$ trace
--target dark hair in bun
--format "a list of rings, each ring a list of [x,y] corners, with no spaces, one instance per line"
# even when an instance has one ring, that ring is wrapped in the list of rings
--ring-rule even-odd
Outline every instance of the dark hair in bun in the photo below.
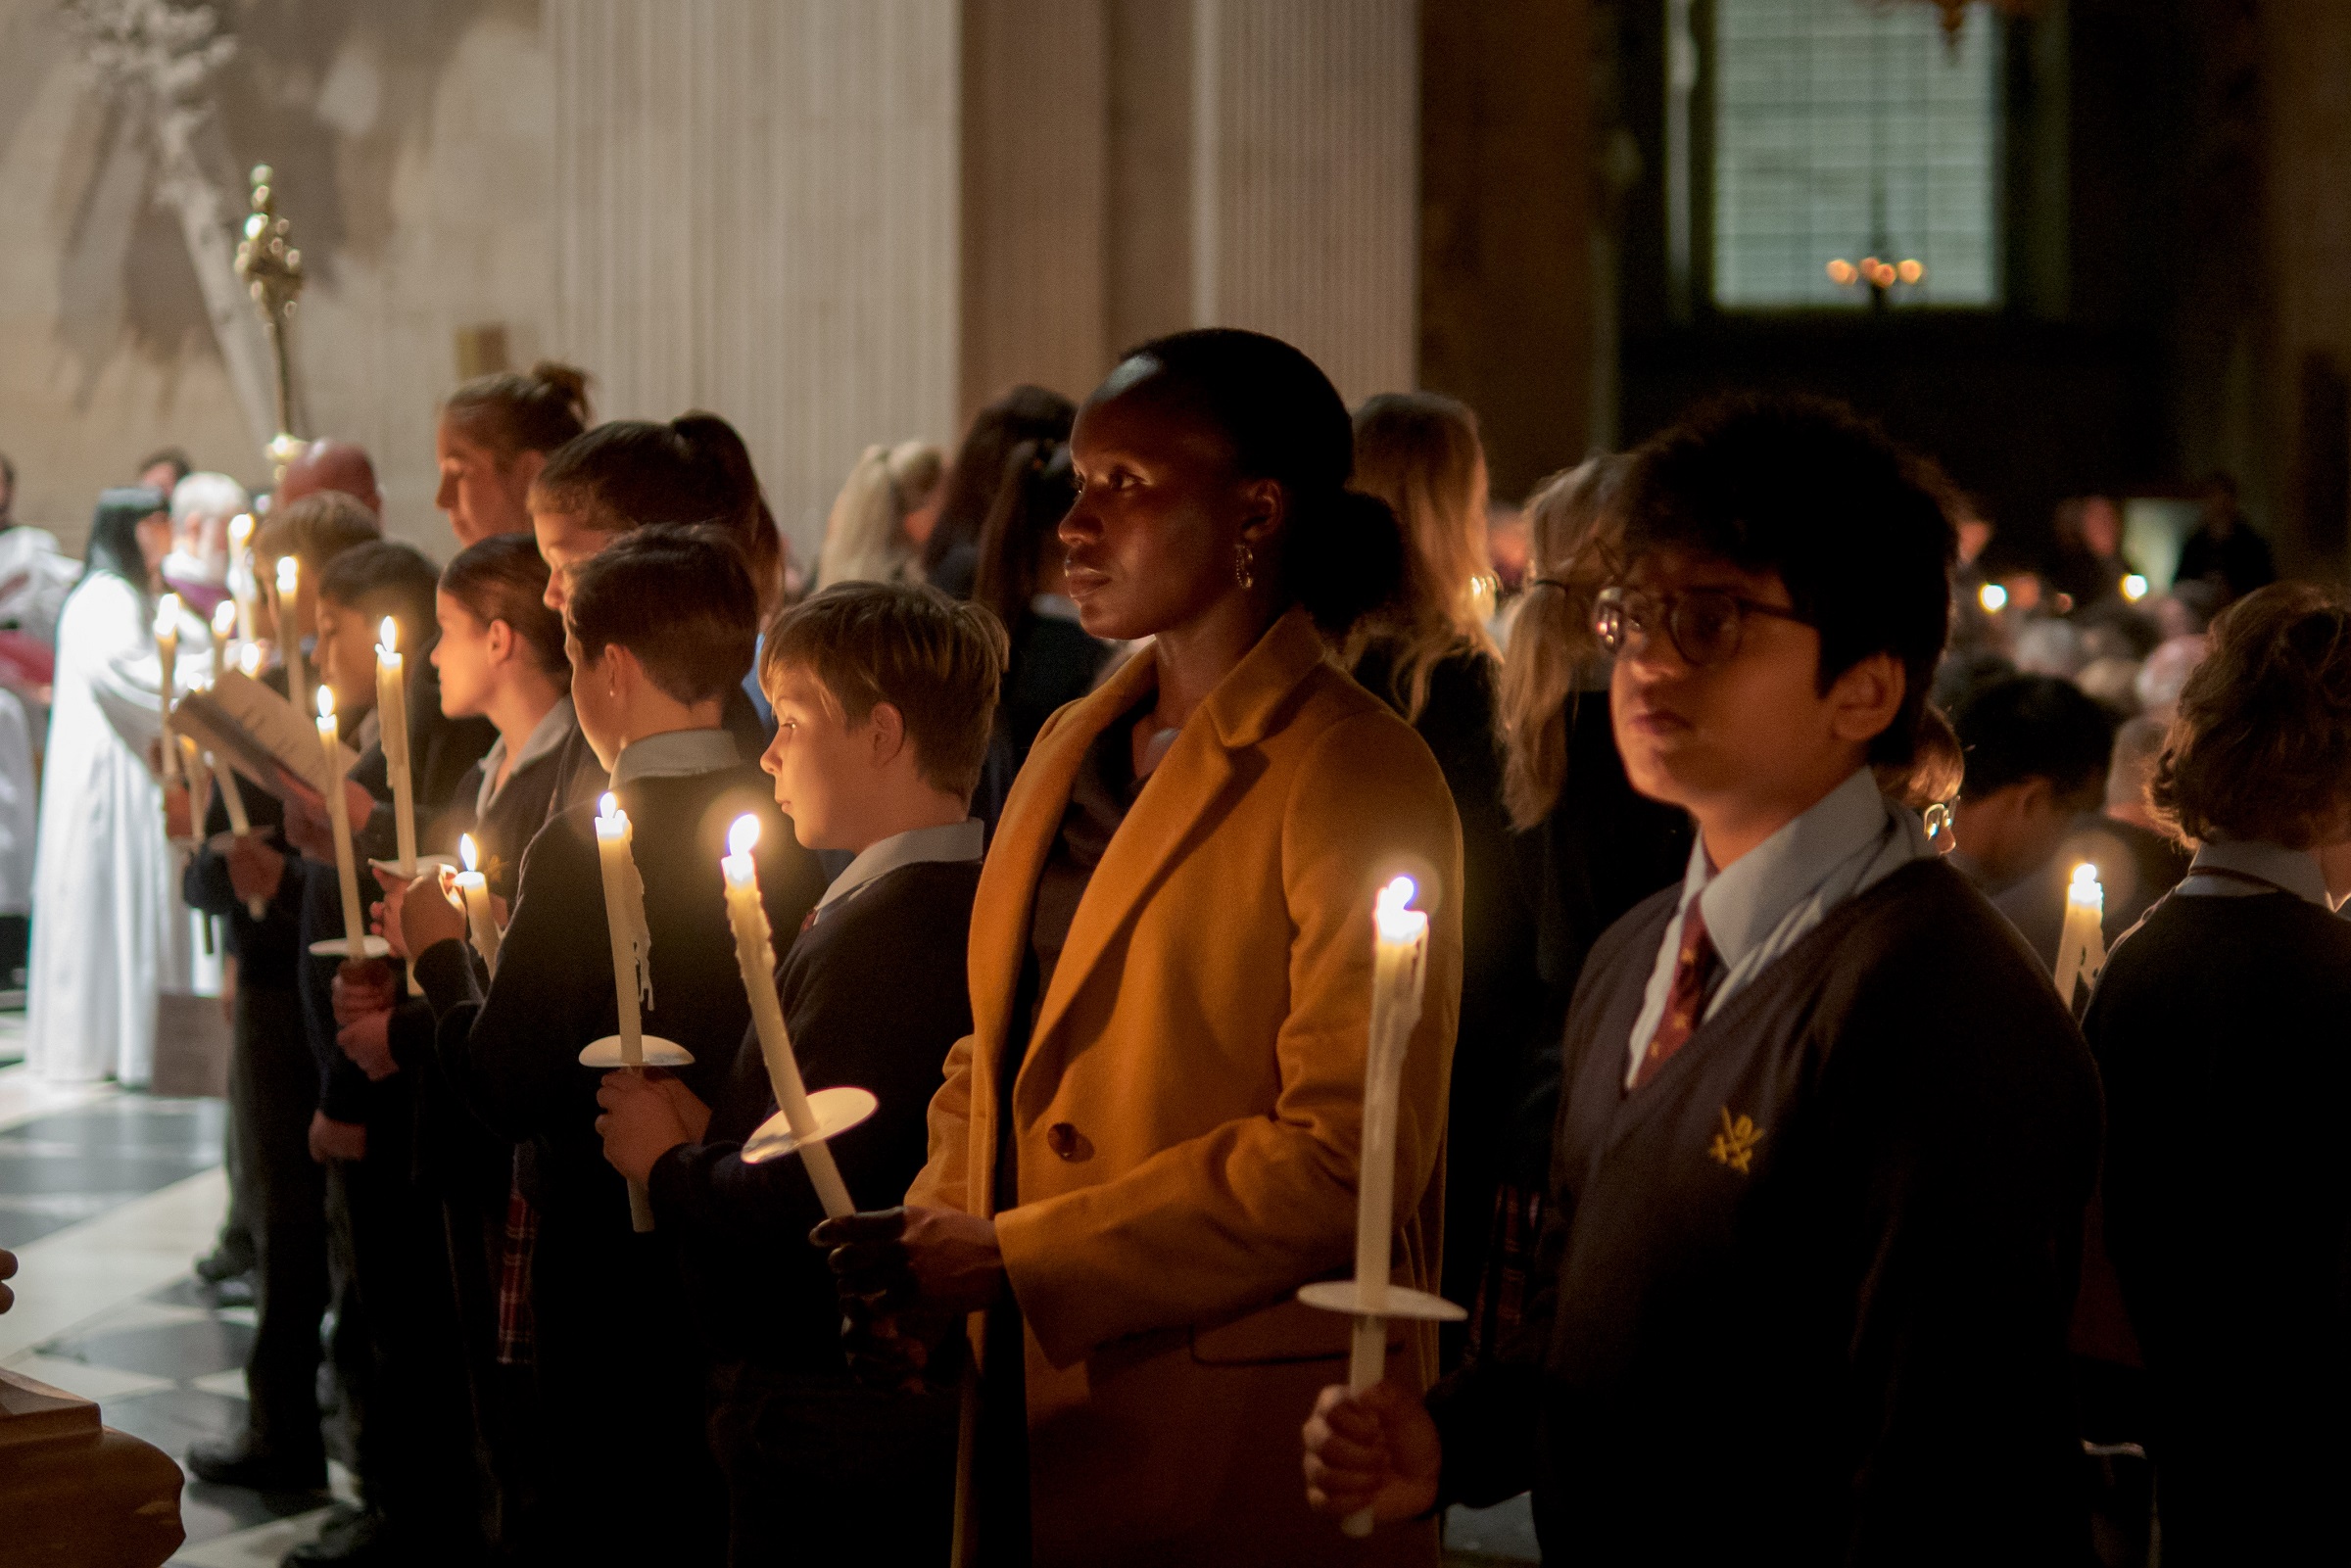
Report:
[[[1204,421],[1224,436],[1241,475],[1279,483],[1285,499],[1286,525],[1280,546],[1279,580],[1286,595],[1306,609],[1325,638],[1342,638],[1361,617],[1392,601],[1403,586],[1406,557],[1402,532],[1387,503],[1348,488],[1354,457],[1354,431],[1350,413],[1328,377],[1300,350],[1274,337],[1238,329],[1211,327],[1154,339],[1122,356],[1122,362],[1150,361],[1142,378],[1121,378],[1121,385]]]
[[[592,421],[587,372],[556,361],[539,361],[528,373],[503,372],[477,377],[462,384],[443,404],[442,415],[468,439],[491,451],[503,466],[524,451],[551,452],[582,434]]]

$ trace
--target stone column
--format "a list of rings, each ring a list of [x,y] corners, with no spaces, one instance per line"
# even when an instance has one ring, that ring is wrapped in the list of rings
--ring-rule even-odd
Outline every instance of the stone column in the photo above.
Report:
[[[624,0],[550,0],[544,16],[556,83],[556,347],[596,374],[602,414],[666,419],[696,405],[724,414],[744,434],[778,517],[803,561],[812,560],[833,495],[863,446],[914,436],[948,443],[956,436],[959,292],[959,7],[954,0],[682,0],[650,7]]]

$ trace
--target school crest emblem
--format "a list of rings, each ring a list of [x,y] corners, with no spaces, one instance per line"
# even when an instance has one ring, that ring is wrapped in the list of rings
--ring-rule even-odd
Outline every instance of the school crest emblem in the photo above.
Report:
[[[1708,1156],[1717,1163],[1742,1175],[1750,1175],[1753,1152],[1763,1133],[1747,1115],[1734,1117],[1726,1105],[1720,1112],[1720,1124],[1707,1149]]]

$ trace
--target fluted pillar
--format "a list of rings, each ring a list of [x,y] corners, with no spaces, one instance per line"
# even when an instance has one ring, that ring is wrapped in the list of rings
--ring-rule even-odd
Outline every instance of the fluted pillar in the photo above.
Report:
[[[913,436],[948,442],[956,433],[959,288],[959,7],[954,0],[547,0],[546,24],[556,83],[556,347],[596,374],[602,413],[664,419],[696,405],[724,413],[745,436],[781,523],[808,560],[839,482],[865,444]]]

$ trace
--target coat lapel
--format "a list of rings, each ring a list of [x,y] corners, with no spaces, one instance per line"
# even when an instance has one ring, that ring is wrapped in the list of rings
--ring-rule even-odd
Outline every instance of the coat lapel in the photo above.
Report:
[[[1040,1081],[1046,1060],[1060,1057],[1059,1029],[1076,996],[1173,862],[1255,776],[1244,755],[1270,734],[1299,685],[1324,661],[1324,645],[1303,611],[1293,609],[1276,622],[1193,715],[1113,836],[1079,904],[1058,965],[1047,988],[1015,1090],[1015,1104],[1022,1104],[1022,1084]],[[1152,687],[1149,679],[1137,681],[1123,701],[1105,711],[1083,745]],[[1075,775],[1074,764],[1058,791],[1065,809]],[[1020,927],[1025,942],[1029,924],[1025,913]]]

